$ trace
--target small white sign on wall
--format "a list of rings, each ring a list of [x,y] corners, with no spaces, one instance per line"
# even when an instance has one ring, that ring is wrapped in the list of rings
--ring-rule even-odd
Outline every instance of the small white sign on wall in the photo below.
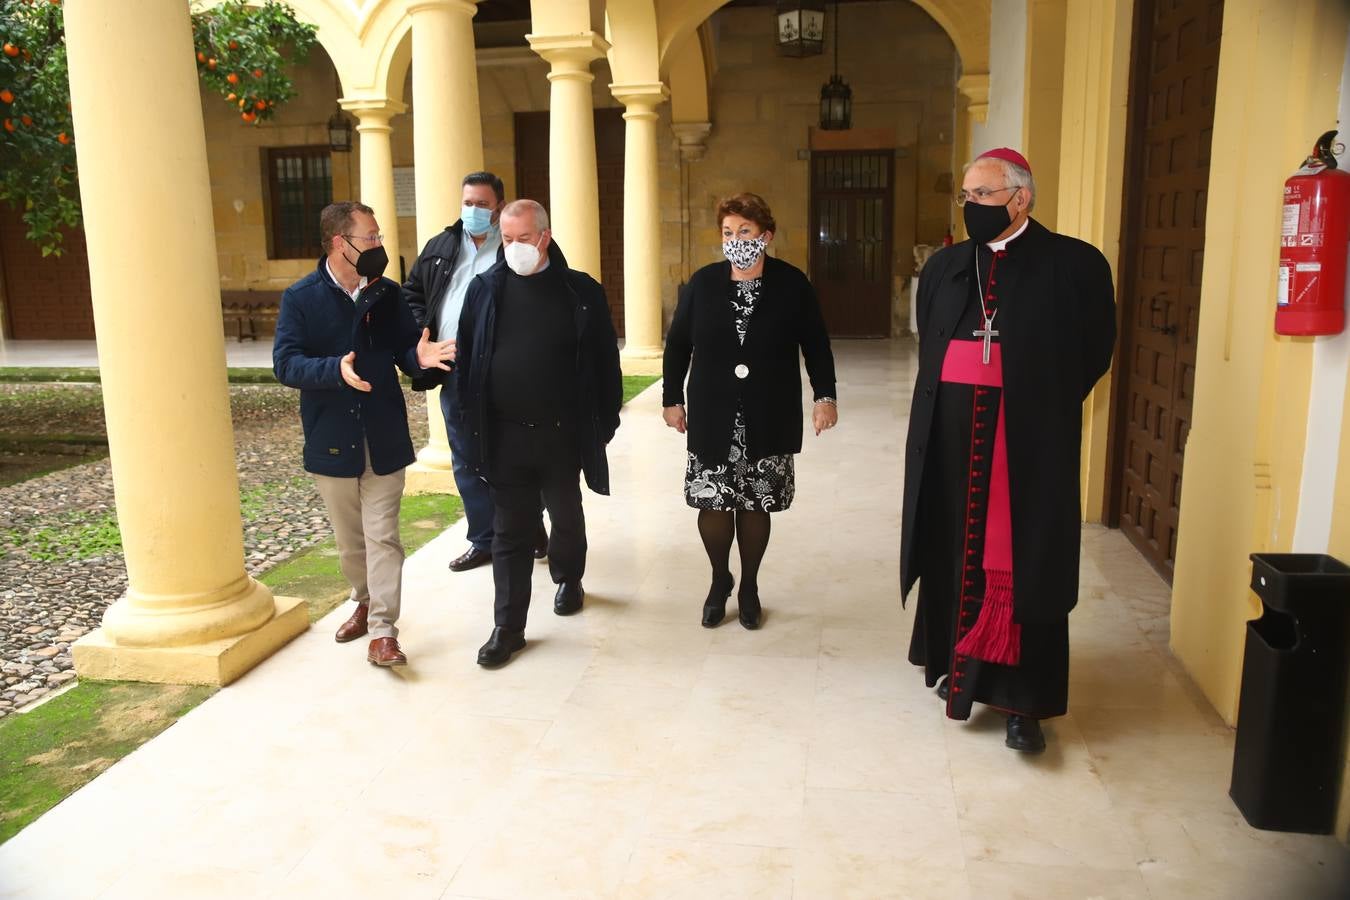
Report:
[[[412,217],[416,215],[414,167],[394,167],[393,172],[396,207],[396,216],[401,217]]]

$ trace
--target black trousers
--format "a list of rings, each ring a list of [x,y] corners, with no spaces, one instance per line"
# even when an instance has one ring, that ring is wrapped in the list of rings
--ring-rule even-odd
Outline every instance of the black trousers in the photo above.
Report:
[[[548,552],[550,574],[555,584],[581,581],[585,568],[587,545],[580,482],[580,454],[573,430],[546,426],[533,427],[510,422],[493,422],[492,427],[492,459],[489,466],[491,493],[494,505],[493,568],[495,587],[495,625],[523,631],[527,620],[534,563],[533,552],[539,524],[539,506],[541,495],[551,524]]]

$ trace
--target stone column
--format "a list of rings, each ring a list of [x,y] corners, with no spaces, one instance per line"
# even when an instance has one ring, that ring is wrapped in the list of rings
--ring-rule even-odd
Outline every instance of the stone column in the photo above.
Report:
[[[530,47],[550,64],[551,70],[547,77],[551,84],[550,103],[550,191],[549,212],[553,231],[572,268],[587,272],[598,280],[601,276],[599,236],[598,179],[594,127],[591,62],[604,56],[609,48],[608,42],[593,32],[574,35],[551,36],[527,35]]]
[[[304,601],[276,597],[246,574],[225,359],[217,261],[200,94],[187,7],[179,0],[68,0],[64,28],[107,429],[120,528],[129,581],[127,594],[105,612],[103,627],[75,643],[76,672],[92,678],[223,684],[234,679],[308,626]],[[107,102],[107,74],[115,70],[128,96],[155,97],[155,111],[128,128],[119,106]],[[127,47],[155,48],[129,67],[123,58]]]
[[[356,116],[360,147],[360,177],[359,200],[372,208],[384,238],[384,246],[390,254],[390,267],[385,274],[398,279],[399,227],[396,206],[392,159],[390,118],[406,112],[406,104],[386,98],[341,100],[342,108]]]
[[[625,374],[658,374],[661,369],[662,346],[661,259],[661,225],[657,158],[656,107],[668,98],[669,90],[662,83],[611,85],[612,94],[625,105],[624,238],[624,303],[625,345],[621,354]]]
[[[475,0],[420,0],[408,8],[412,21],[412,49],[415,185],[417,213],[417,242],[419,250],[440,231],[460,218],[463,176],[483,168],[483,157],[476,56],[472,19],[476,12]],[[451,453],[440,407],[440,390],[426,392],[429,440],[407,472],[406,493],[455,493]]]

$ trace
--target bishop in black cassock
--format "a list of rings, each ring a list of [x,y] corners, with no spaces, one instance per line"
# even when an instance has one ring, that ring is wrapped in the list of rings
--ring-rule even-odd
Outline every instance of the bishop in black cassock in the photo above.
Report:
[[[1066,713],[1069,657],[1067,617],[1077,602],[1079,568],[1081,404],[1110,364],[1116,333],[1114,293],[1108,262],[1093,245],[1050,231],[1030,217],[1035,188],[1027,161],[1018,152],[1004,148],[983,154],[967,167],[961,197],[969,239],[937,252],[923,269],[916,303],[920,357],[907,441],[901,552],[902,601],[919,580],[919,595],[909,657],[946,702],[949,717],[967,719],[975,702],[1008,714],[1007,745],[1033,753],[1045,748],[1038,720]]]

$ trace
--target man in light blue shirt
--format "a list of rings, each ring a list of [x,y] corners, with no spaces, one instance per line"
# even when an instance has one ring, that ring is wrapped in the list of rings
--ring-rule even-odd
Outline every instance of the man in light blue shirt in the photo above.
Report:
[[[463,179],[461,219],[430,240],[418,257],[402,287],[404,295],[419,325],[430,329],[433,342],[456,337],[466,290],[474,277],[492,267],[498,259],[502,244],[498,220],[504,201],[504,187],[500,178],[489,172],[473,172]],[[450,563],[451,571],[465,571],[491,561],[493,506],[487,484],[466,466],[460,427],[460,394],[457,374],[452,371],[443,374],[440,399],[454,461],[452,472],[466,512],[470,548]],[[542,557],[547,539],[540,524],[541,536],[534,555]]]

